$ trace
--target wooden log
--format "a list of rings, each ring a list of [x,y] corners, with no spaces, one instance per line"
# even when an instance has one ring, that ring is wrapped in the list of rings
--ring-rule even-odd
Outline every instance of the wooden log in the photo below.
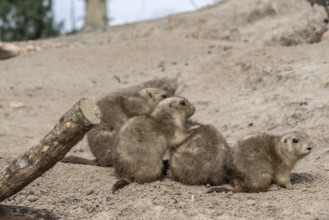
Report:
[[[89,100],[84,98],[82,98],[66,113],[61,117],[59,121],[49,133],[36,145],[31,148],[25,153],[8,164],[0,173],[0,202],[13,195],[18,192],[53,166],[65,156],[69,150],[81,140],[86,132],[90,130],[94,125],[100,122],[101,113],[98,107]]]
[[[50,220],[63,219],[63,218],[43,209],[36,209],[27,207],[17,206],[0,205],[0,219],[9,220],[33,220],[37,219],[39,220],[43,219]]]

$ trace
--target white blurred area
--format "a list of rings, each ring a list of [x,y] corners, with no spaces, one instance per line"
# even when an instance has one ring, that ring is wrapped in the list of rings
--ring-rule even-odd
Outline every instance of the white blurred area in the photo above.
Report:
[[[118,25],[159,18],[179,13],[191,11],[201,8],[214,3],[217,0],[107,0],[107,10],[109,18],[110,18],[109,25]],[[53,0],[53,10],[56,23],[64,21],[63,31],[66,33],[71,31],[80,29],[82,26],[84,21],[85,7],[85,0]]]

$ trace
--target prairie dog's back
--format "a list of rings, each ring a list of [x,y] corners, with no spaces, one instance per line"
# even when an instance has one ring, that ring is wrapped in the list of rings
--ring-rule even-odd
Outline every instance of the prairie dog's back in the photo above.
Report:
[[[171,152],[170,166],[169,167],[172,178],[183,183],[190,184],[208,184],[217,185],[223,183],[226,179],[226,172],[224,168],[227,155],[229,149],[225,140],[217,130],[212,125],[202,125],[199,127],[192,130],[188,138],[184,142]]]
[[[145,88],[132,95],[128,95],[116,94],[107,96],[97,102],[97,103],[103,114],[101,119],[101,123],[90,130],[87,135],[88,137],[88,143],[92,153],[96,158],[97,163],[101,166],[110,166],[113,164],[111,152],[115,135],[120,128],[128,119],[132,117],[146,114],[152,111],[153,108],[160,102],[170,96],[170,94],[164,90],[159,88]]]
[[[194,107],[187,99],[180,97],[172,97],[164,100],[159,103],[150,114],[134,117],[128,120],[120,129],[116,138],[113,150],[113,157],[115,170],[117,175],[120,179],[113,187],[113,192],[134,181],[140,183],[145,183],[157,180],[161,177],[163,168],[163,163],[162,159],[168,149],[177,143],[181,143],[187,136],[187,132],[184,126],[186,121],[194,112]]]
[[[310,153],[312,149],[312,144],[308,136],[302,132],[290,132],[279,136],[264,134],[252,137],[238,141],[229,154],[227,162],[227,166],[233,188],[231,191],[238,192],[242,191],[251,192],[258,192],[267,191],[270,185],[273,183],[285,188],[291,189],[292,185],[290,179],[290,173],[297,161]],[[213,191],[224,191],[227,189],[222,188]]]

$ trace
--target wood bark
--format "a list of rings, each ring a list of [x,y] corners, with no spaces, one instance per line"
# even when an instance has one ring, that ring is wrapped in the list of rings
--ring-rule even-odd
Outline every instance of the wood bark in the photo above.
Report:
[[[39,219],[53,220],[60,219],[60,217],[46,210],[42,210],[27,207],[17,206],[0,205],[0,219],[9,220],[37,220],[35,219],[41,220]]]
[[[98,107],[89,100],[84,98],[82,98],[66,113],[61,117],[59,121],[49,133],[36,145],[31,148],[25,153],[8,164],[4,169],[0,171],[0,202],[8,198],[18,192],[53,166],[65,156],[69,150],[81,140],[86,132],[90,130],[94,125],[100,122],[101,113]]]
[[[86,12],[85,21],[83,29],[85,31],[106,28],[108,25],[107,11],[106,4],[106,0],[86,0]]]

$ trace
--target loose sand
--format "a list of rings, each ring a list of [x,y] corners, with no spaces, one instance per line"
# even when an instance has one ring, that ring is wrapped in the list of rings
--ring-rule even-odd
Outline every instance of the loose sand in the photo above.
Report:
[[[294,130],[302,130],[309,134],[314,143],[314,151],[298,163],[293,172],[300,175],[293,176],[294,184],[292,190],[282,189],[270,192],[250,194],[246,193],[231,194],[220,193],[206,194],[206,186],[188,186],[166,179],[145,185],[131,184],[115,195],[111,193],[112,184],[116,181],[113,168],[58,163],[54,167],[21,191],[4,202],[5,204],[20,205],[49,210],[68,219],[275,219],[329,219],[329,94],[329,40],[320,40],[327,27],[325,10],[318,6],[311,7],[305,0],[263,0],[229,0],[196,12],[171,17],[155,21],[110,28],[104,31],[81,34],[47,41],[29,42],[17,44],[21,51],[20,56],[0,61],[0,168],[38,142],[52,127],[63,113],[67,110],[82,96],[96,100],[109,93],[150,80],[165,77],[173,77],[180,73],[178,94],[187,97],[196,107],[194,119],[206,124],[213,124],[223,135],[231,146],[239,139],[247,135],[263,132],[278,134]],[[73,148],[70,154],[92,158],[85,139]]]

